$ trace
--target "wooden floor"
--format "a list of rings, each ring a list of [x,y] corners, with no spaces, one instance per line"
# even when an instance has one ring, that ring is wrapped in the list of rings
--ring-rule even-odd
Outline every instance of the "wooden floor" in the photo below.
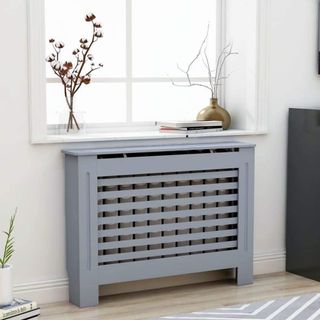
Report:
[[[124,294],[102,298],[98,307],[84,309],[80,309],[67,303],[63,303],[41,306],[42,310],[41,320],[73,320],[84,319],[89,320],[93,319],[98,320],[134,320],[153,319],[162,316],[204,310],[210,308],[273,298],[315,292],[320,292],[320,283],[291,274],[286,273],[257,277],[253,285],[237,287],[233,281],[224,281],[155,290],[136,293]]]

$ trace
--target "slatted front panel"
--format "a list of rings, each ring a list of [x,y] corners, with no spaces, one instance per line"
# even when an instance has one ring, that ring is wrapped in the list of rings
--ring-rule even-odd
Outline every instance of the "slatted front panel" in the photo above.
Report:
[[[152,259],[160,259],[177,256],[198,254],[237,249],[238,221],[238,169],[224,170],[174,172],[159,174],[121,176],[109,178],[102,177],[98,178],[98,265],[104,265]]]

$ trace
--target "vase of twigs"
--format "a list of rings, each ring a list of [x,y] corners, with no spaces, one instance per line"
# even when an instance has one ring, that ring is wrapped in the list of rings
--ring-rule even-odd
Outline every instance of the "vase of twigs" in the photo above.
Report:
[[[207,53],[209,30],[210,32],[210,25],[208,25],[206,34],[196,55],[186,68],[184,69],[178,66],[178,69],[186,75],[186,84],[177,83],[172,80],[173,85],[181,87],[193,87],[195,86],[202,87],[210,91],[210,103],[198,113],[196,119],[200,121],[210,121],[215,120],[222,121],[222,125],[224,130],[228,129],[231,124],[231,116],[227,110],[219,105],[218,100],[218,89],[229,76],[224,75],[224,67],[226,62],[230,56],[237,54],[237,52],[233,52],[233,48],[231,44],[225,46],[219,55],[214,69],[212,69],[209,57]],[[206,82],[201,83],[193,81],[191,74],[192,68],[196,62],[202,60],[202,64],[205,68],[208,76]]]
[[[12,280],[12,267],[9,263],[12,257],[14,250],[13,246],[14,240],[13,235],[15,219],[15,214],[11,217],[8,231],[5,231],[6,239],[2,256],[0,259],[0,307],[10,305],[13,299]]]
[[[66,132],[75,131],[79,131],[81,128],[79,121],[76,115],[75,104],[75,97],[82,85],[89,85],[91,82],[92,73],[97,70],[103,67],[102,63],[97,64],[94,62],[94,58],[91,52],[94,43],[104,36],[101,30],[102,24],[96,21],[96,16],[92,13],[85,15],[85,21],[92,24],[92,34],[91,38],[81,38],[79,41],[79,47],[74,49],[72,53],[75,61],[65,60],[61,60],[61,52],[65,46],[63,42],[57,41],[53,38],[49,39],[49,43],[51,44],[54,51],[45,59],[50,65],[55,75],[60,79],[63,86],[63,92],[68,109],[68,115],[66,125]]]

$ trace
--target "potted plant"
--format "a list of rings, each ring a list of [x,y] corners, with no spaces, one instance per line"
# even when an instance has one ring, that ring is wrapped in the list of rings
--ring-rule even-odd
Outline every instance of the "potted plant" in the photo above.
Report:
[[[14,252],[14,248],[13,246],[14,242],[13,233],[14,230],[16,213],[10,218],[9,229],[3,232],[6,236],[3,252],[0,259],[0,307],[8,305],[12,302],[13,298],[12,291],[12,266],[8,264],[11,259]]]

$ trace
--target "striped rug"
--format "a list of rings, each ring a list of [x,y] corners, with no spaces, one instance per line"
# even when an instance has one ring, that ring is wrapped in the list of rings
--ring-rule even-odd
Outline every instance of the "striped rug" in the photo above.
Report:
[[[221,308],[199,312],[195,312],[188,314],[183,314],[175,316],[168,316],[157,319],[188,320],[232,320],[236,319],[251,320],[255,319],[264,320],[320,320],[320,293],[316,293],[314,294],[310,294],[293,297],[281,298],[268,301],[264,301],[241,305]]]

